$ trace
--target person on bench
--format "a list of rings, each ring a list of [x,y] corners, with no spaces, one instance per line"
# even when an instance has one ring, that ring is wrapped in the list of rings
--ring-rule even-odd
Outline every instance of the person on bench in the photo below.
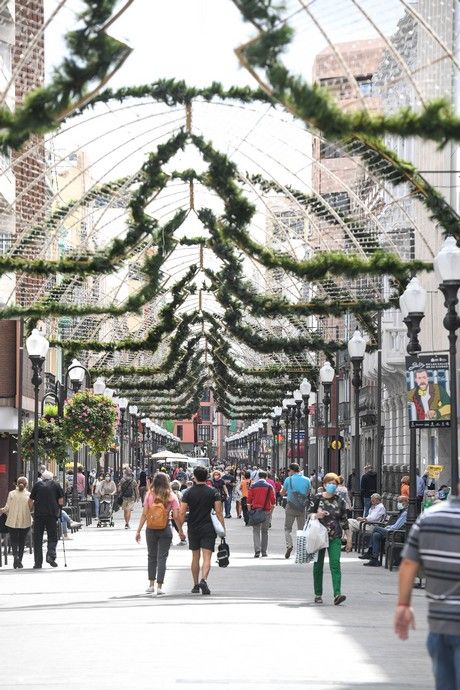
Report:
[[[407,497],[402,495],[398,497],[397,507],[399,511],[399,515],[395,523],[385,527],[377,526],[373,529],[371,540],[371,545],[368,552],[358,558],[369,561],[363,564],[366,566],[377,567],[381,565],[379,561],[379,556],[382,544],[384,543],[387,535],[393,531],[402,529],[406,523],[407,517],[407,511],[409,502]]]
[[[370,498],[371,502],[371,506],[366,517],[360,517],[356,519],[352,518],[348,518],[349,527],[352,532],[358,532],[362,523],[368,524],[372,526],[370,531],[373,531],[374,526],[385,521],[386,515],[386,510],[382,502],[381,496],[377,493],[373,493]]]

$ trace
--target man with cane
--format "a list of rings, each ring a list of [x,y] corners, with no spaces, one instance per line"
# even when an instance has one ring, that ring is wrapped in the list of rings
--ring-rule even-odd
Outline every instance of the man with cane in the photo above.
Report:
[[[41,480],[36,482],[32,489],[29,500],[30,511],[34,513],[33,537],[34,547],[34,569],[41,569],[43,561],[43,552],[42,547],[45,528],[47,533],[47,550],[46,561],[53,567],[57,567],[56,558],[56,550],[58,538],[58,531],[57,522],[59,518],[61,508],[64,504],[64,491],[58,482],[53,480],[53,474],[47,470],[42,473]]]

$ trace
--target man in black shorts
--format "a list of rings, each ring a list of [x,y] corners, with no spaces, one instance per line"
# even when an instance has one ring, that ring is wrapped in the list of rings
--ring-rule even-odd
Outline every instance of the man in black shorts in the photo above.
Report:
[[[211,594],[207,581],[211,565],[211,558],[215,545],[216,535],[211,518],[211,510],[214,509],[221,524],[225,528],[221,501],[219,492],[215,489],[207,486],[208,471],[205,467],[199,466],[194,469],[195,485],[184,492],[180,510],[180,518],[181,524],[177,527],[182,528],[188,509],[188,516],[187,520],[189,548],[192,552],[192,561],[191,568],[194,584],[192,593],[201,593],[207,595]],[[200,556],[202,556],[201,573],[202,577],[200,581]]]

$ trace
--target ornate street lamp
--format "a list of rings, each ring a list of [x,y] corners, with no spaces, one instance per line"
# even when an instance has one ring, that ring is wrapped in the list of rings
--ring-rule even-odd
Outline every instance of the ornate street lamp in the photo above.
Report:
[[[71,384],[73,392],[76,393],[80,390],[85,379],[88,387],[91,385],[91,379],[88,371],[75,357],[66,372],[64,390],[67,391],[69,379]],[[72,503],[76,510],[77,519],[79,519],[78,491],[77,486],[78,450],[75,450],[73,457],[73,475],[72,498]]]
[[[303,464],[303,472],[306,477],[308,473],[309,451],[309,398],[311,391],[311,385],[307,378],[304,378],[299,386],[302,397],[304,410],[304,441]]]
[[[420,323],[424,316],[424,312],[426,299],[426,292],[421,286],[417,278],[413,277],[408,284],[405,291],[400,297],[400,307],[403,317],[403,321],[407,327],[407,332],[409,340],[406,349],[409,355],[416,356],[421,351],[421,347],[418,337],[420,330]],[[417,463],[416,455],[417,451],[416,438],[416,428],[410,425],[409,444],[409,503],[406,524],[408,530],[416,520],[417,516],[416,467]]]
[[[104,380],[102,377],[98,377],[94,383],[93,386],[93,392],[96,394],[103,395],[106,390],[106,385]]]
[[[300,465],[300,431],[302,415],[302,394],[299,388],[293,392],[293,396],[296,406],[295,410],[296,428],[296,460]]]
[[[124,426],[125,414],[128,407],[128,399],[123,397],[118,399],[118,404],[120,412],[120,453],[119,472],[119,476],[121,477],[124,460]]]
[[[138,409],[137,405],[129,405],[128,410],[129,414],[128,435],[129,450],[128,455],[128,465],[134,469],[135,459],[135,448],[137,432],[135,428],[135,420],[137,423],[137,415]]]
[[[460,285],[460,249],[457,245],[455,238],[450,236],[446,238],[439,252],[433,262],[436,275],[439,281],[439,287],[445,298],[444,306],[448,309],[442,323],[448,332],[449,344],[449,376],[451,407],[450,451],[451,461],[451,489],[452,495],[458,495],[459,466],[458,459],[458,429],[457,406],[457,376],[456,363],[457,349],[456,345],[457,339],[457,331],[460,326],[460,317],[458,311],[458,292]]]
[[[290,417],[290,423],[291,427],[290,436],[290,448],[291,462],[294,462],[295,448],[295,429],[296,409],[296,405],[294,397],[288,398],[288,409]]]
[[[334,370],[329,361],[325,363],[320,370],[320,380],[323,385],[323,399],[325,422],[324,447],[324,473],[329,472],[329,450],[328,443],[329,433],[328,435],[329,419],[328,415],[331,398],[331,389],[335,374]]]
[[[360,451],[360,429],[359,406],[359,393],[362,383],[362,365],[366,347],[366,342],[357,328],[348,343],[348,351],[353,370],[352,383],[354,395],[355,430],[353,452],[354,460],[353,464],[359,477],[361,476],[360,461],[361,454]]]
[[[34,387],[34,438],[33,465],[31,469],[32,479],[32,484],[34,484],[38,476],[38,450],[39,428],[39,390],[43,381],[42,376],[42,370],[49,347],[49,341],[35,328],[26,340],[26,347],[29,358],[31,362],[33,372],[31,381]]]

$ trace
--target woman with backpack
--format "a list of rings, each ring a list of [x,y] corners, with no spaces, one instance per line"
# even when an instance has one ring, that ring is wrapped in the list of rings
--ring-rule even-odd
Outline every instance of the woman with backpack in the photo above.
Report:
[[[173,537],[170,519],[171,513],[176,524],[181,524],[179,517],[179,501],[171,488],[169,478],[166,473],[159,472],[155,476],[151,487],[144,500],[144,506],[135,538],[138,544],[141,538],[141,530],[146,522],[146,538],[148,553],[148,568],[149,586],[145,592],[152,595],[155,591],[155,581],[157,585],[157,596],[164,595],[163,586],[166,569],[166,563]],[[181,528],[178,533],[182,541],[185,537]]]

